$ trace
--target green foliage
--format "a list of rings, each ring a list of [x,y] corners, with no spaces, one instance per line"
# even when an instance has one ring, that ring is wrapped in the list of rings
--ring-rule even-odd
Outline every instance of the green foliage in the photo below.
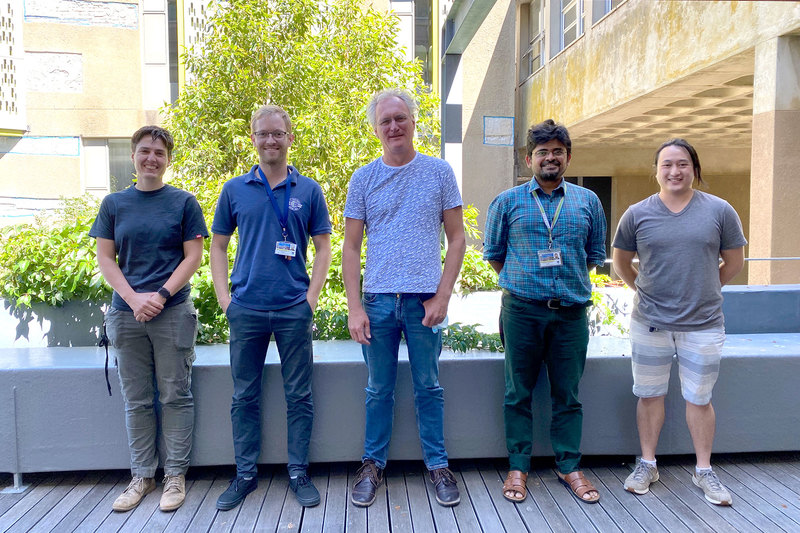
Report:
[[[489,334],[481,333],[477,328],[478,324],[467,325],[459,323],[453,323],[443,330],[442,340],[443,345],[456,352],[466,352],[471,349],[486,350],[493,352],[500,352],[504,351],[499,334],[495,333]]]
[[[349,180],[354,170],[381,155],[380,144],[366,121],[364,109],[372,94],[390,86],[416,89],[420,105],[416,149],[436,156],[439,147],[438,99],[422,88],[421,65],[405,61],[396,44],[397,18],[365,7],[361,0],[270,0],[233,0],[219,5],[209,24],[211,30],[204,44],[188,51],[185,64],[193,79],[168,112],[167,125],[177,141],[173,161],[177,185],[195,193],[208,216],[212,210],[224,181],[249,169],[258,160],[249,138],[249,120],[252,112],[265,102],[282,106],[292,118],[295,138],[289,157],[300,172],[320,182],[325,194],[334,228],[343,230],[343,209]]]
[[[591,334],[599,334],[603,326],[610,326],[619,331],[620,334],[627,334],[627,330],[617,317],[621,310],[615,306],[610,306],[604,301],[601,293],[596,290],[592,290],[592,299],[593,305],[589,312],[589,325]],[[593,287],[602,288],[608,286],[612,286],[617,284],[608,275],[595,273],[597,271],[590,271],[590,277]]]
[[[466,249],[462,269],[457,283],[458,291],[463,294],[478,291],[498,290],[497,284],[498,276],[494,270],[483,258],[482,250],[470,243]],[[481,241],[482,235],[477,223],[478,209],[471,205],[464,207],[465,232],[468,238]]]
[[[192,292],[193,304],[196,308],[199,325],[197,340],[198,344],[210,344],[227,342],[229,335],[229,326],[225,315],[217,301],[208,263],[199,268],[192,281]]]
[[[97,265],[95,241],[87,235],[97,209],[97,201],[88,197],[68,201],[54,216],[38,217],[34,223],[0,228],[0,294],[17,305],[28,307],[35,303],[44,303],[58,307],[68,300],[83,300],[96,301],[108,296],[111,292],[102,281]]]

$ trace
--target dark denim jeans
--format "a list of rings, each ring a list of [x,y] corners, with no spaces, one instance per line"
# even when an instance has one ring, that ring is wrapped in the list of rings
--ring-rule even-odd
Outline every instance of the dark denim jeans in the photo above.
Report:
[[[371,336],[370,345],[361,346],[369,372],[368,385],[366,389],[366,422],[364,459],[373,459],[379,467],[385,468],[393,424],[394,392],[397,374],[398,354],[401,332],[406,340],[414,390],[416,416],[424,461],[429,470],[448,467],[448,459],[444,444],[443,426],[444,406],[443,390],[438,381],[438,362],[442,347],[441,332],[433,333],[432,329],[421,324],[425,313],[423,304],[432,294],[384,294],[364,293],[363,305],[369,320]]]
[[[312,311],[306,300],[289,308],[272,311],[256,311],[231,303],[227,311],[230,328],[230,358],[234,389],[231,411],[233,438],[238,476],[255,476],[257,472],[257,461],[260,454],[262,377],[266,355],[271,336],[274,335],[280,358],[287,409],[288,467],[291,476],[304,474],[308,465],[307,457],[313,422],[312,377],[313,360],[312,349]]]

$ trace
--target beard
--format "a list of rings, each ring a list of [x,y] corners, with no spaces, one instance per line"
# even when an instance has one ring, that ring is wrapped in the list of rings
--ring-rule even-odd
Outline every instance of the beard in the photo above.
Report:
[[[559,180],[562,174],[560,167],[557,171],[549,172],[541,171],[539,177],[542,181],[549,182],[555,182]]]

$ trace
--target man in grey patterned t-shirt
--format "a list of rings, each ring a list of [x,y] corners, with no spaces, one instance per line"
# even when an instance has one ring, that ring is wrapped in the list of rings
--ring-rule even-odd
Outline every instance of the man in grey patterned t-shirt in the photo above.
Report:
[[[454,476],[449,469],[443,434],[444,401],[443,390],[438,381],[438,361],[441,350],[441,330],[437,327],[446,317],[449,300],[463,260],[465,247],[461,197],[453,171],[445,161],[417,153],[413,145],[416,103],[410,94],[397,88],[376,93],[367,108],[368,119],[383,147],[383,156],[358,169],[351,178],[344,214],[346,219],[342,266],[349,308],[348,325],[352,338],[361,344],[369,374],[366,403],[365,453],[354,483],[351,500],[355,505],[365,507],[374,503],[377,487],[381,484],[391,438],[398,353],[401,332],[406,339],[414,388],[417,419],[424,460],[435,488],[437,501],[444,506],[457,505],[460,499]],[[368,240],[362,300],[360,278],[360,256],[365,229]],[[443,223],[448,246],[442,273],[439,235]]]

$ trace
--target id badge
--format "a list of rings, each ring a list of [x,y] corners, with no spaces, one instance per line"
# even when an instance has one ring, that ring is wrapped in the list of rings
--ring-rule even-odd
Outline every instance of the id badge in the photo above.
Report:
[[[560,250],[554,249],[548,249],[546,250],[539,250],[538,252],[539,266],[543,268],[550,267],[561,266],[562,264],[561,254]]]
[[[278,255],[284,256],[288,258],[295,257],[297,245],[294,243],[287,241],[277,241],[276,243],[275,254]]]

